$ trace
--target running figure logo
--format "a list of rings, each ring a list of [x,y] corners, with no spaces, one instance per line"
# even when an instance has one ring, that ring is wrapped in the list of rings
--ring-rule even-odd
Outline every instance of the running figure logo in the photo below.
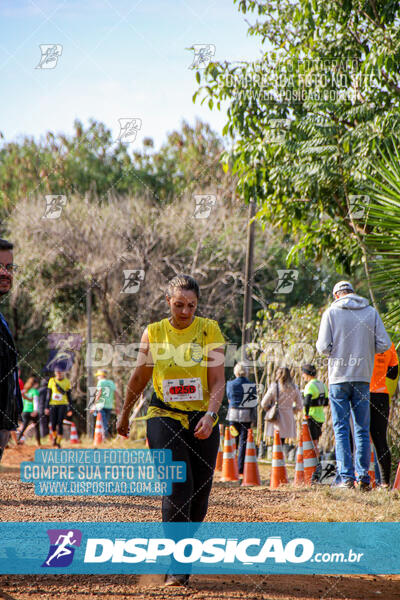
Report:
[[[274,291],[275,294],[281,293],[285,293],[285,294],[289,293],[293,290],[294,284],[298,279],[298,271],[293,269],[291,270],[277,270],[279,279],[276,287]]]
[[[41,566],[44,567],[66,567],[71,564],[74,556],[75,548],[81,546],[82,532],[76,529],[55,529],[53,530],[46,530],[49,537],[50,545],[48,555],[45,561]]]
[[[370,197],[367,195],[349,195],[349,217],[353,219],[360,219],[364,218],[365,212],[369,205],[370,201]]]
[[[34,68],[39,69],[53,69],[57,66],[58,60],[62,53],[63,46],[59,44],[40,44],[41,58],[39,64]]]
[[[243,392],[243,398],[240,405],[242,407],[249,408],[253,408],[257,406],[258,402],[258,395],[262,395],[264,387],[263,384],[247,383],[242,384]]]
[[[65,195],[46,195],[45,197],[46,203],[45,212],[42,218],[51,219],[57,219],[61,216],[63,208],[66,204],[67,199]]]
[[[139,118],[120,118],[118,120],[120,127],[120,131],[118,136],[117,141],[123,142],[130,143],[136,140],[137,134],[142,126],[142,120]]]
[[[194,196],[195,202],[195,206],[194,217],[198,219],[204,219],[208,218],[211,212],[212,207],[216,205],[216,196],[212,194],[195,194]]]
[[[194,56],[193,61],[189,68],[192,69],[205,69],[209,64],[214,55],[215,55],[216,47],[214,44],[194,44],[190,49],[194,50]]]
[[[145,274],[145,270],[124,270],[124,276],[125,280],[122,289],[120,293],[137,293],[139,290],[141,282],[144,280]]]

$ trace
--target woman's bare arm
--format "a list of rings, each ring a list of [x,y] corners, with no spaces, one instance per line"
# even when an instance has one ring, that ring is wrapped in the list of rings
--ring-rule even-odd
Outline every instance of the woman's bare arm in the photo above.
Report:
[[[127,436],[129,431],[129,416],[134,405],[140,397],[152,375],[153,370],[153,366],[151,358],[149,341],[147,327],[142,336],[138,355],[137,364],[129,380],[126,393],[125,400],[117,425],[117,431],[120,435]]]

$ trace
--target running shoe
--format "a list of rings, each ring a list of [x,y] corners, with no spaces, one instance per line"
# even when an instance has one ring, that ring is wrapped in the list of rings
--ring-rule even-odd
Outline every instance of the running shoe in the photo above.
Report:
[[[354,480],[352,479],[347,479],[345,480],[336,487],[342,488],[353,489],[354,489]]]
[[[180,586],[184,586],[188,585],[190,576],[186,574],[168,574],[165,581],[164,586],[175,587]]]
[[[362,492],[369,492],[371,491],[371,487],[370,484],[362,481],[358,481],[357,484],[357,489]]]

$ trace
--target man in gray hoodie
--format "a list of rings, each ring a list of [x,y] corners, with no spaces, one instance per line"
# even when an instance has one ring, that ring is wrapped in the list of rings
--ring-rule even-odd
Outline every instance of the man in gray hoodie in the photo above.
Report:
[[[337,466],[342,486],[354,489],[355,473],[356,469],[358,485],[361,490],[369,490],[370,441],[369,434],[370,421],[369,386],[373,370],[375,353],[382,353],[390,347],[391,342],[379,315],[366,299],[356,295],[350,282],[342,281],[334,286],[333,293],[335,300],[323,314],[316,346],[319,352],[329,356],[329,394],[334,432],[335,436]],[[350,446],[350,413],[353,417],[355,446],[355,469]]]

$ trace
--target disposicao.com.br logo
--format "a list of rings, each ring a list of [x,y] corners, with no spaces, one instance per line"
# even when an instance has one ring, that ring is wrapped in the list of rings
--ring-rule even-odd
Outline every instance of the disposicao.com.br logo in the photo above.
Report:
[[[270,560],[276,563],[291,563],[295,564],[309,562],[350,562],[359,561],[363,554],[354,552],[350,549],[347,557],[342,553],[317,552],[314,556],[314,543],[306,538],[295,538],[284,544],[280,536],[271,536],[264,540],[260,538],[249,538],[240,540],[228,538],[211,538],[203,540],[195,538],[184,538],[177,541],[170,538],[120,538],[115,540],[104,538],[88,538],[84,559],[84,563],[105,563],[110,561],[114,563],[156,563],[166,557],[183,564],[191,564],[199,562],[205,564],[241,564],[246,565],[263,564]]]

